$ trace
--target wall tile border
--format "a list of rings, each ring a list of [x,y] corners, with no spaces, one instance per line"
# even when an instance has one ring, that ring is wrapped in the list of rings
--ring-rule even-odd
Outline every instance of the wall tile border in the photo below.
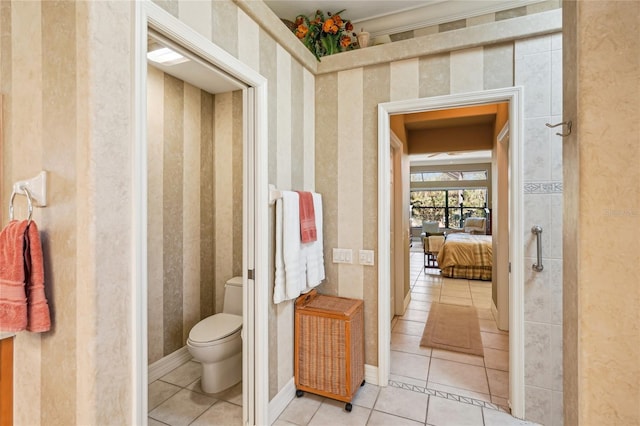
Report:
[[[563,193],[563,181],[558,181],[556,182],[524,182],[524,194],[542,194]]]

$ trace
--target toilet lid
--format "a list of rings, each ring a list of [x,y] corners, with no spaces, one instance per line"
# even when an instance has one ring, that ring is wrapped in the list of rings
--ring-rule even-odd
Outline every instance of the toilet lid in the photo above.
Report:
[[[230,335],[239,330],[242,326],[242,316],[225,313],[219,313],[206,318],[197,323],[191,330],[189,334],[189,339],[194,342],[203,343],[221,339]]]

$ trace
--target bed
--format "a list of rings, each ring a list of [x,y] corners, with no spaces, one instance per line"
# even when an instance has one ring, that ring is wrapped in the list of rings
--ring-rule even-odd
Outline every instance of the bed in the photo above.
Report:
[[[487,235],[478,235],[466,233],[452,233],[447,235],[443,245],[438,254],[437,258],[437,262],[442,272],[442,276],[453,278],[458,278],[490,281],[492,278],[492,237]]]

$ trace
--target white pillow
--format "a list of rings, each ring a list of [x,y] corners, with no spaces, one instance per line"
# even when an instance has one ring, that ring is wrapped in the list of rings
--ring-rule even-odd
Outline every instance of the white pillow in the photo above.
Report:
[[[423,221],[423,232],[431,234],[439,233],[439,222],[435,221]]]
[[[465,219],[465,224],[464,228],[465,232],[470,233],[475,231],[476,232],[485,232],[485,218],[469,218]]]

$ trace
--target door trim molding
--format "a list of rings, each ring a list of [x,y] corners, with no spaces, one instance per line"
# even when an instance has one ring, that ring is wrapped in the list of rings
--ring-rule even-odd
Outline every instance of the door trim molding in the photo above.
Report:
[[[267,80],[257,72],[151,1],[135,2],[134,58],[134,151],[132,169],[133,203],[133,267],[131,328],[134,341],[132,348],[132,424],[146,425],[148,420],[147,303],[147,131],[146,105],[147,67],[146,57],[148,28],[151,28],[194,53],[247,86],[243,91],[244,106],[243,111],[243,215],[243,276],[245,287],[243,302],[243,374],[245,382],[243,389],[243,424],[268,424],[268,335],[263,326],[258,334],[256,325],[268,323],[268,293],[268,177]],[[249,279],[248,272],[254,269],[254,279]]]
[[[524,383],[524,266],[523,227],[523,173],[522,146],[524,141],[523,134],[523,88],[519,86],[499,89],[384,103],[378,105],[378,251],[379,255],[378,270],[378,368],[379,385],[384,386],[388,384],[390,364],[390,311],[389,304],[390,268],[389,262],[390,240],[390,216],[389,175],[390,171],[389,154],[391,133],[389,115],[501,102],[509,102],[509,131],[511,138],[509,157],[509,170],[510,174],[509,195],[512,201],[509,214],[511,232],[509,238],[510,242],[509,255],[512,264],[511,279],[513,284],[509,297],[510,308],[509,319],[510,330],[509,347],[509,398],[513,416],[523,419],[525,414]]]

